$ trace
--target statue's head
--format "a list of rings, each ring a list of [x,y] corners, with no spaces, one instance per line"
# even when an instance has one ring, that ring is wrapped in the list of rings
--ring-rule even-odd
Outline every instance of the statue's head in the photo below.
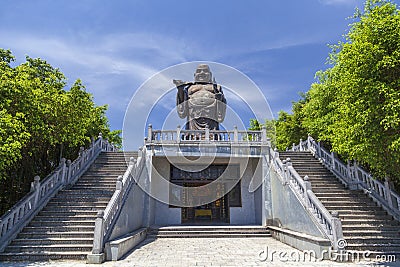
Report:
[[[204,64],[200,64],[197,68],[195,73],[194,74],[194,80],[197,82],[212,82],[212,74],[208,65]]]

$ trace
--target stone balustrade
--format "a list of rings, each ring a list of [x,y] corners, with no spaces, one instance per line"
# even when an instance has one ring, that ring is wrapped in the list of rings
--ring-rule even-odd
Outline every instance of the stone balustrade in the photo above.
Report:
[[[22,229],[47,203],[58,191],[67,185],[74,184],[77,180],[88,168],[102,151],[113,151],[117,149],[106,140],[103,139],[101,134],[99,134],[99,138],[95,141],[93,139],[91,146],[87,149],[81,148],[78,158],[73,161],[62,159],[58,167],[49,175],[41,181],[39,176],[35,176],[31,186],[31,191],[17,203],[5,214],[0,219],[0,252],[2,252],[12,239],[13,240]]]
[[[139,150],[138,159],[130,158],[129,164],[123,176],[118,177],[115,191],[104,211],[98,211],[97,218],[95,224],[93,247],[91,254],[88,255],[88,263],[100,263],[104,262],[105,258],[104,250],[105,244],[111,233],[116,220],[123,206],[128,193],[130,189],[136,182],[139,178],[145,166],[146,160],[146,148],[144,147]]]
[[[224,155],[235,156],[249,156],[254,155],[259,156],[266,151],[261,149],[268,145],[266,130],[263,126],[261,131],[238,130],[236,126],[233,130],[211,130],[207,129],[203,130],[182,130],[179,125],[175,130],[154,130],[150,124],[148,130],[148,135],[145,139],[145,146],[150,150],[157,154],[180,153],[190,154],[213,155],[217,153],[222,156]]]
[[[369,173],[359,166],[355,160],[352,164],[349,160],[347,164],[342,161],[333,153],[324,148],[320,143],[316,141],[309,135],[306,141],[300,140],[298,145],[293,144],[292,151],[309,151],[337,176],[348,188],[353,190],[362,189],[367,193],[381,206],[391,215],[398,220],[400,220],[400,197],[390,186],[390,181],[387,177],[384,183],[375,178]]]
[[[286,160],[281,161],[279,157],[279,151],[271,149],[270,153],[271,157],[271,163],[273,167],[282,178],[282,183],[291,187],[293,192],[297,195],[299,200],[302,201],[303,206],[310,210],[312,215],[320,225],[320,227],[325,233],[331,242],[332,246],[337,249],[338,240],[343,239],[342,226],[337,214],[330,214],[328,210],[324,206],[313,192],[311,184],[307,176],[302,178],[293,167],[289,158]]]

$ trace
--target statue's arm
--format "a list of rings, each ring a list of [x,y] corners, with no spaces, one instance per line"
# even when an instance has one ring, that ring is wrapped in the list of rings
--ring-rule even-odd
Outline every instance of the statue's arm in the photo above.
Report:
[[[223,122],[226,114],[226,100],[222,90],[222,87],[219,85],[218,84],[215,88],[216,94],[215,92],[215,97],[217,101],[217,121],[219,122]]]
[[[173,80],[173,82],[176,86],[178,91],[177,90],[176,102],[177,108],[177,112],[180,118],[184,118],[187,117],[187,99],[188,101],[187,93],[185,89],[187,83],[184,82],[180,80]]]

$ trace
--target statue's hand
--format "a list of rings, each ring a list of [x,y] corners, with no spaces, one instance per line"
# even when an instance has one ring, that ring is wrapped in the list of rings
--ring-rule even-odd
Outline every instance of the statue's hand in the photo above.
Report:
[[[184,83],[186,83],[181,80],[177,80],[173,79],[173,82],[177,87],[184,84]]]

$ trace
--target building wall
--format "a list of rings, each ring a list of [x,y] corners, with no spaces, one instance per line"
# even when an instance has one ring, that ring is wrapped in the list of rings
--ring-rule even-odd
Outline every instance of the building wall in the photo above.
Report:
[[[216,164],[240,164],[240,174],[242,175],[241,186],[242,207],[230,207],[230,224],[237,225],[261,225],[261,200],[262,202],[261,187],[254,192],[249,192],[249,186],[254,175],[261,175],[260,168],[257,163],[259,162],[257,158],[232,158],[216,157],[213,162]],[[169,189],[167,180],[170,180],[170,162],[174,160],[173,158],[159,157],[153,157],[152,177],[151,179],[152,183],[151,188],[153,195],[157,195],[154,206],[154,221],[151,223],[158,226],[175,225],[181,224],[181,208],[172,208],[167,204],[165,203],[169,196]],[[210,159],[204,159],[205,162],[209,162]],[[198,163],[201,163],[201,159],[199,159]],[[180,160],[177,156],[176,160]]]

